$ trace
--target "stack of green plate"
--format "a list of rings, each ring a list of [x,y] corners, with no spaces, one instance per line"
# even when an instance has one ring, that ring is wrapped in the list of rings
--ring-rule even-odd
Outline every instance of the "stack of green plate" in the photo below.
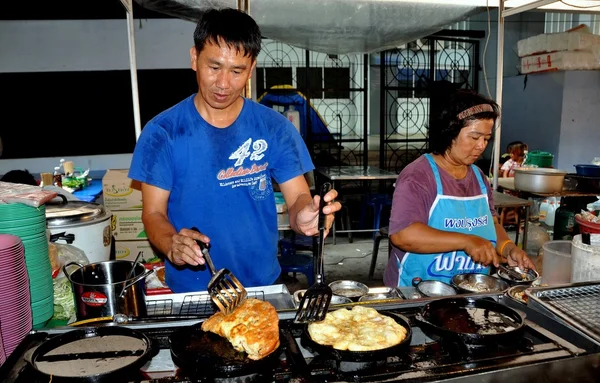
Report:
[[[33,327],[35,329],[43,327],[53,315],[54,299],[51,266],[48,251],[48,241],[46,235],[46,224],[45,209],[43,205],[37,208],[18,203],[11,204],[0,204],[0,234],[10,234],[20,237],[24,245],[26,266],[29,277],[29,285],[31,300]]]

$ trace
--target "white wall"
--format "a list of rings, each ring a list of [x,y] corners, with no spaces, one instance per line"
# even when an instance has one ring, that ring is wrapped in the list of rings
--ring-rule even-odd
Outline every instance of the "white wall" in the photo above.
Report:
[[[130,69],[127,24],[126,20],[32,20],[30,21],[0,21],[0,73],[23,72],[110,70],[125,70]],[[134,19],[137,69],[177,68],[190,68],[189,50],[193,44],[194,23],[176,19]],[[94,170],[102,170],[112,168],[128,168],[131,160],[131,153],[116,155],[103,155],[79,157],[70,157],[77,165]],[[45,172],[59,164],[60,157],[0,160],[0,175],[14,169],[27,169],[34,173]]]
[[[575,172],[574,164],[589,164],[594,157],[600,156],[600,71],[567,71],[565,75],[565,84],[563,94],[563,101],[560,138],[559,142],[558,155],[555,159],[555,167],[571,173]]]

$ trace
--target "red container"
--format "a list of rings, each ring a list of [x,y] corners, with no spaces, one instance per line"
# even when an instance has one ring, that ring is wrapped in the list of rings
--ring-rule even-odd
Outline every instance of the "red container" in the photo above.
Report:
[[[600,224],[587,221],[581,218],[577,215],[576,214],[575,219],[579,226],[579,232],[581,233],[585,233],[600,234]]]

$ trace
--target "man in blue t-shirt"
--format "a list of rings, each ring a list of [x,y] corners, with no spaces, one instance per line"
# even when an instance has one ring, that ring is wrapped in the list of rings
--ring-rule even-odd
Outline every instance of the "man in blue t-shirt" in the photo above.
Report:
[[[194,33],[194,45],[190,51],[192,69],[196,72],[198,92],[156,116],[144,128],[134,151],[129,177],[142,183],[143,210],[142,218],[149,240],[169,259],[166,263],[166,283],[174,292],[205,291],[211,276],[196,240],[211,244],[210,254],[216,269],[227,268],[246,286],[262,286],[275,283],[281,271],[277,258],[277,214],[271,178],[278,183],[287,205],[291,228],[298,233],[310,236],[317,235],[319,196],[311,196],[304,174],[314,169],[306,146],[293,125],[278,113],[240,95],[252,74],[261,45],[261,34],[258,26],[250,16],[234,9],[209,10],[201,16]],[[331,227],[335,212],[341,209],[340,203],[334,201],[338,192],[332,190],[323,197],[327,204],[322,211],[327,214],[326,229]],[[192,227],[198,228],[201,233],[192,231]]]

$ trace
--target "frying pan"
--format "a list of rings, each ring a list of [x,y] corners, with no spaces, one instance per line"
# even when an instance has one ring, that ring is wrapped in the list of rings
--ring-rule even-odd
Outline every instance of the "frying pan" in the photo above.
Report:
[[[522,314],[508,307],[491,300],[485,299],[445,298],[429,302],[422,307],[421,312],[414,316],[423,331],[428,335],[438,338],[462,341],[466,344],[477,345],[495,343],[505,343],[522,335],[525,319]]]
[[[305,348],[310,349],[322,355],[328,355],[337,360],[357,362],[378,360],[405,350],[410,344],[412,336],[412,329],[409,320],[405,317],[396,313],[385,311],[379,311],[380,314],[388,316],[395,320],[399,324],[403,326],[407,331],[405,339],[397,345],[383,349],[368,351],[359,351],[339,350],[332,347],[333,346],[319,344],[312,339],[308,331],[308,325],[305,325],[301,336],[301,343]]]
[[[150,340],[144,333],[124,327],[112,326],[110,327],[95,327],[73,330],[51,338],[40,345],[26,360],[35,372],[37,380],[47,382],[62,382],[67,383],[78,382],[88,382],[93,383],[121,381],[129,377],[136,377],[140,369],[159,349],[153,348]],[[124,337],[132,338],[135,343],[142,342],[143,346],[140,348],[124,345],[122,350],[112,351],[93,350],[96,339],[115,337],[110,341],[117,345]],[[53,352],[60,347],[77,341],[85,341],[87,350],[77,353],[61,353]],[[114,369],[96,369],[95,362],[105,358],[115,358],[118,362]],[[79,371],[69,371],[65,369],[66,365],[81,367],[90,367],[90,373],[85,375]],[[62,375],[48,373],[53,369],[60,371]]]
[[[183,327],[170,335],[169,339],[171,355],[174,363],[193,377],[197,376],[226,377],[241,376],[273,370],[278,363],[282,349],[281,344],[274,352],[259,360],[248,359],[246,353],[235,350],[228,340],[214,333],[206,332],[201,329],[201,322],[192,326]]]

